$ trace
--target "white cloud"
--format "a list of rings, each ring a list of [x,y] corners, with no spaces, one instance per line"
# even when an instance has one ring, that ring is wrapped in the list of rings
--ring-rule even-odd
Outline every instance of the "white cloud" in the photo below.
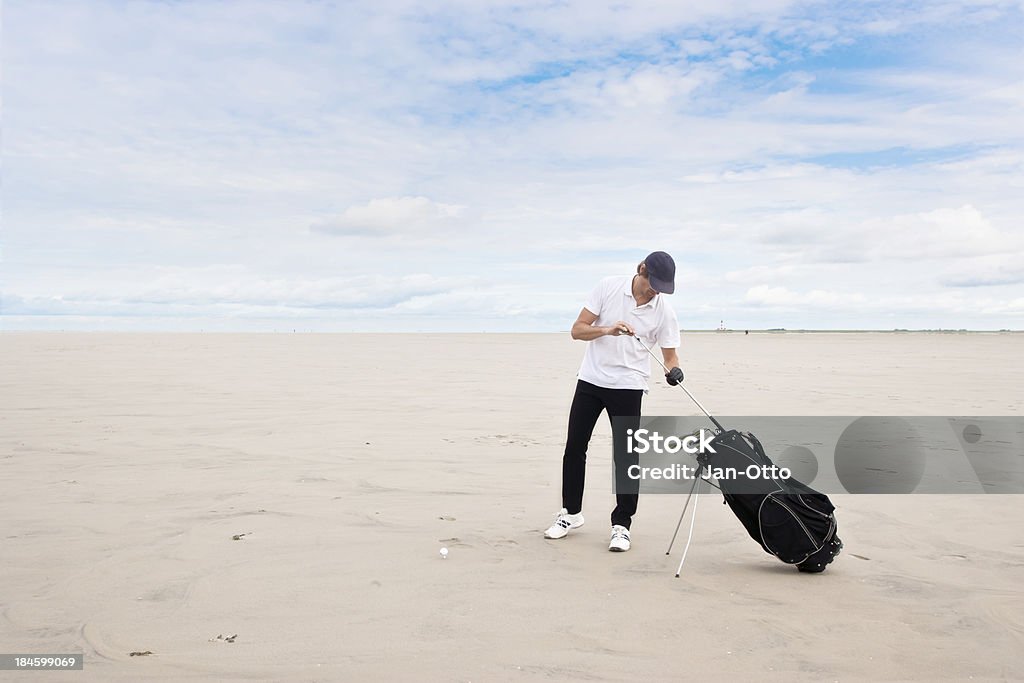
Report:
[[[981,256],[977,258],[956,260],[945,269],[939,281],[946,287],[991,287],[1024,285],[1024,260],[1020,253]]]
[[[394,278],[383,275],[361,275],[349,277],[328,277],[313,279],[298,277],[270,277],[256,273],[243,266],[216,266],[204,268],[161,268],[143,278],[133,278],[126,274],[90,283],[71,283],[58,293],[39,295],[5,292],[6,314],[64,314],[78,310],[104,311],[109,313],[162,315],[211,306],[236,313],[313,309],[332,310],[389,309],[418,297],[434,295],[468,285],[465,278],[441,277],[424,273],[413,273]]]
[[[171,308],[305,316],[383,301],[382,315],[435,316],[465,304],[464,326],[491,315],[525,320],[531,303],[551,292],[586,291],[601,269],[628,269],[651,248],[667,248],[688,270],[679,308],[715,318],[788,305],[793,321],[805,310],[832,311],[838,324],[878,324],[887,309],[869,306],[895,288],[917,299],[893,310],[908,315],[958,315],[972,324],[998,326],[1022,291],[1014,261],[1021,255],[1024,139],[1019,122],[1023,76],[1019,4],[938,2],[859,5],[750,0],[722,2],[447,2],[428,5],[391,0],[372,4],[247,4],[243,21],[237,4],[93,3],[56,7],[45,2],[5,4],[3,288],[16,308],[58,306],[67,314],[112,306],[129,317]],[[531,324],[556,329],[577,298],[568,296]],[[453,274],[489,286],[486,296],[447,280]]]
[[[725,272],[724,279],[727,283],[744,284],[760,283],[758,287],[769,287],[766,283],[774,283],[784,282],[791,279],[801,271],[806,269],[793,265],[785,265],[777,266],[758,265],[747,268]]]
[[[761,306],[792,308],[834,308],[844,306],[861,306],[869,300],[861,293],[841,292],[817,289],[804,292],[793,291],[784,287],[774,287],[763,285],[759,285],[747,290],[745,301],[750,304]]]
[[[703,80],[699,74],[683,74],[674,69],[645,66],[626,75],[618,75],[604,78],[600,88],[603,94],[619,105],[631,108],[648,106],[659,107],[679,96],[685,96],[702,84]]]
[[[372,199],[364,205],[350,206],[335,218],[316,223],[310,228],[316,231],[335,235],[378,236],[397,236],[428,233],[449,228],[456,225],[466,206],[438,203],[422,196]]]
[[[975,206],[966,205],[956,208],[946,207],[919,213],[872,220],[861,224],[862,236],[860,242],[868,253],[879,261],[911,259],[954,259],[985,255],[1024,252],[1024,234],[997,230]]]

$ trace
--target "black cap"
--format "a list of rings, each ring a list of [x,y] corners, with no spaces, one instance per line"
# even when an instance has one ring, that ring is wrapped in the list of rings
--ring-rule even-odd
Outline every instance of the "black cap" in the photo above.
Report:
[[[668,253],[661,251],[656,251],[647,256],[644,261],[651,287],[659,293],[670,294],[674,293],[675,262]]]

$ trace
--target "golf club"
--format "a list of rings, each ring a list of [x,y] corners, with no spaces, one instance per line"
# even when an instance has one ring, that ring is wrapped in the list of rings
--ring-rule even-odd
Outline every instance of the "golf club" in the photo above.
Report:
[[[688,391],[681,381],[678,385],[687,395],[714,424],[721,433],[727,430],[715,419],[693,395]],[[664,370],[667,375],[670,370],[665,365],[639,337],[632,335],[641,345],[659,364]]]

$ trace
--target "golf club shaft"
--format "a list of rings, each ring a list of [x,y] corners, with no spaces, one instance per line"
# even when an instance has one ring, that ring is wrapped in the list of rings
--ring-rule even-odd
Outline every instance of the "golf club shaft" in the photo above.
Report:
[[[719,430],[725,432],[724,428],[685,387],[682,383],[677,384],[687,395],[714,424]],[[640,343],[643,348],[659,363],[667,375],[670,371],[662,360],[658,358],[648,346],[638,337],[634,335],[634,339]]]

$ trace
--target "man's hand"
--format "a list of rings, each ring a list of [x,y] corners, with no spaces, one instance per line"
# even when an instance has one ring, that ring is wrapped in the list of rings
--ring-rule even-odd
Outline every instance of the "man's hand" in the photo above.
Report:
[[[673,367],[668,374],[665,375],[667,383],[670,385],[675,386],[679,384],[683,381],[684,377],[683,371],[678,367]]]
[[[634,329],[628,324],[622,321],[615,322],[615,324],[608,328],[607,334],[614,336],[627,335],[632,336],[636,335]]]

